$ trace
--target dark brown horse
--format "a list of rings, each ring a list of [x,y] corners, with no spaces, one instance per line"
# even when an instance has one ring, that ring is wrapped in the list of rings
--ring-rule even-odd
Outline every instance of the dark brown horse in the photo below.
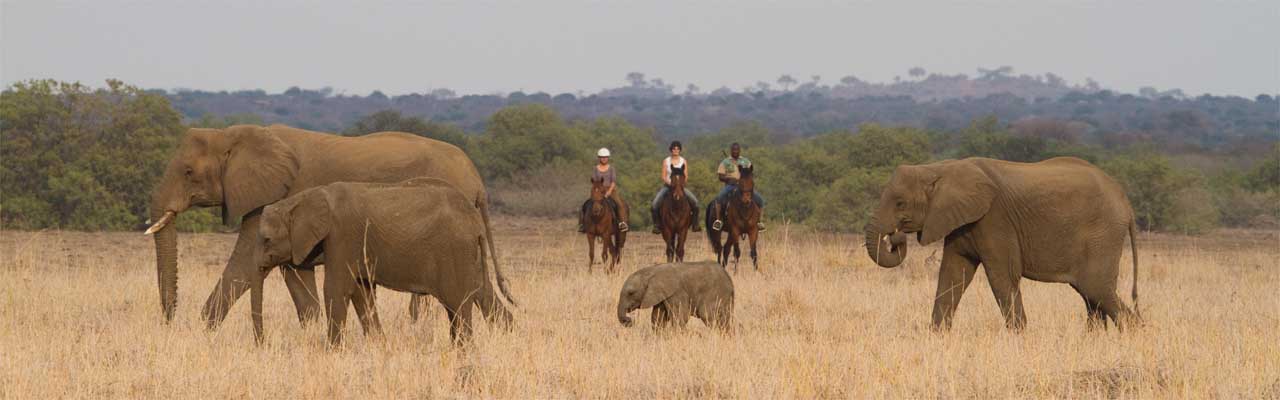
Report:
[[[754,166],[744,167],[739,166],[740,177],[737,183],[737,188],[728,197],[722,206],[713,199],[707,207],[706,228],[711,246],[722,266],[727,266],[731,249],[734,257],[735,274],[740,256],[739,242],[744,235],[749,240],[751,257],[754,269],[758,271],[757,252],[758,227],[763,211],[753,200],[754,185],[753,172]],[[721,230],[712,229],[712,225],[717,215],[724,215],[724,225]],[[721,232],[728,233],[728,237],[721,243]]]
[[[586,220],[586,235],[589,246],[589,257],[588,272],[591,273],[595,259],[594,249],[597,238],[602,241],[601,257],[602,263],[609,263],[605,268],[606,273],[615,273],[620,259],[621,250],[625,242],[625,233],[620,231],[612,209],[606,200],[605,193],[607,189],[603,184],[603,179],[591,178],[592,185],[589,208]]]
[[[667,262],[683,262],[684,256],[684,248],[688,232],[693,222],[692,207],[685,195],[686,176],[683,172],[685,168],[672,168],[671,187],[661,201],[659,207],[659,215],[661,219],[661,232],[666,245]]]

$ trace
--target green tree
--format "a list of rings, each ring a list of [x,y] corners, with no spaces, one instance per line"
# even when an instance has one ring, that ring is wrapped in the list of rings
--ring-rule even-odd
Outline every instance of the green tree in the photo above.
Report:
[[[1200,233],[1215,225],[1218,217],[1216,209],[1210,210],[1203,207],[1213,207],[1213,202],[1203,187],[1202,180],[1191,173],[1174,168],[1166,156],[1143,148],[1117,156],[1105,162],[1100,166],[1124,187],[1128,198],[1135,212],[1138,225],[1145,230],[1178,231],[1189,233]]]
[[[146,215],[151,187],[162,171],[183,130],[179,115],[162,95],[147,92],[115,80],[108,80],[105,88],[93,89],[85,85],[47,80],[33,80],[14,84],[0,93],[0,162],[0,215],[7,227],[30,229],[55,227],[86,230],[131,228]]]
[[[1280,142],[1273,146],[1272,152],[1256,167],[1245,177],[1245,184],[1246,188],[1254,192],[1280,192]]]
[[[378,132],[391,131],[405,132],[449,143],[462,148],[467,148],[467,135],[455,125],[435,122],[417,117],[407,117],[395,110],[384,110],[364,116],[343,132],[343,135],[352,136],[361,135]]]
[[[562,162],[578,162],[589,159],[590,155],[581,132],[565,124],[554,110],[544,104],[530,103],[503,108],[493,114],[489,120],[484,134],[478,140],[473,156],[486,178],[499,179],[510,178],[515,171],[529,170],[558,160]]]

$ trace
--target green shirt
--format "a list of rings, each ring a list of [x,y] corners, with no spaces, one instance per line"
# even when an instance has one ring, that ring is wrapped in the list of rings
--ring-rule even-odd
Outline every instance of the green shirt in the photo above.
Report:
[[[726,158],[719,163],[717,170],[717,174],[721,174],[735,180],[740,179],[740,173],[737,167],[749,167],[752,165],[751,161],[744,156],[741,156],[737,159],[736,166],[733,157]]]

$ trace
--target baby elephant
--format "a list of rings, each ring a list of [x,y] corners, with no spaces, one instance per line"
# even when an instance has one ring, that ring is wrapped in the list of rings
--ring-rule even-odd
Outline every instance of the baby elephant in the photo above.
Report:
[[[654,327],[659,328],[672,324],[683,327],[691,314],[697,317],[709,326],[729,330],[732,317],[734,290],[732,279],[719,264],[714,262],[699,262],[695,263],[676,263],[656,265],[641,269],[632,274],[623,285],[617,307],[618,319],[625,326],[631,326],[632,320],[627,314],[639,308],[652,308],[651,317]]]
[[[399,183],[335,183],[305,190],[264,208],[261,219],[258,265],[267,268],[285,263],[302,264],[319,246],[325,258],[323,295],[330,343],[339,344],[349,302],[353,304],[367,333],[380,331],[375,307],[374,285],[411,293],[435,296],[445,308],[451,323],[450,335],[456,342],[469,336],[472,305],[476,305],[492,320],[508,323],[512,316],[498,298],[489,280],[483,244],[483,224],[478,211],[463,193],[444,181],[430,178],[417,178]],[[261,333],[261,286],[254,286],[252,296],[255,333]],[[495,264],[495,274],[502,293],[511,301],[501,269]]]

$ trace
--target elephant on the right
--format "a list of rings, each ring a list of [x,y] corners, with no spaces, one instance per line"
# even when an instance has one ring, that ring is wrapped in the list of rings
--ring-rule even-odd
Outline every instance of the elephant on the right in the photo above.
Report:
[[[1030,164],[982,158],[971,158],[897,167],[882,193],[878,205],[865,228],[865,243],[869,256],[881,267],[891,268],[900,265],[907,255],[907,233],[916,233],[919,244],[925,245],[944,239],[942,258],[932,314],[933,329],[949,330],[958,302],[981,263],[1008,329],[1021,330],[1026,323],[1020,287],[1021,278],[1070,284],[1084,300],[1089,328],[1105,327],[1108,318],[1120,329],[1138,321],[1137,313],[1124,304],[1116,293],[1119,265],[1126,233],[1131,243],[1134,279],[1132,294],[1135,310],[1137,306],[1137,254],[1134,213],[1122,187],[1100,169],[1086,161],[1066,156]]]

